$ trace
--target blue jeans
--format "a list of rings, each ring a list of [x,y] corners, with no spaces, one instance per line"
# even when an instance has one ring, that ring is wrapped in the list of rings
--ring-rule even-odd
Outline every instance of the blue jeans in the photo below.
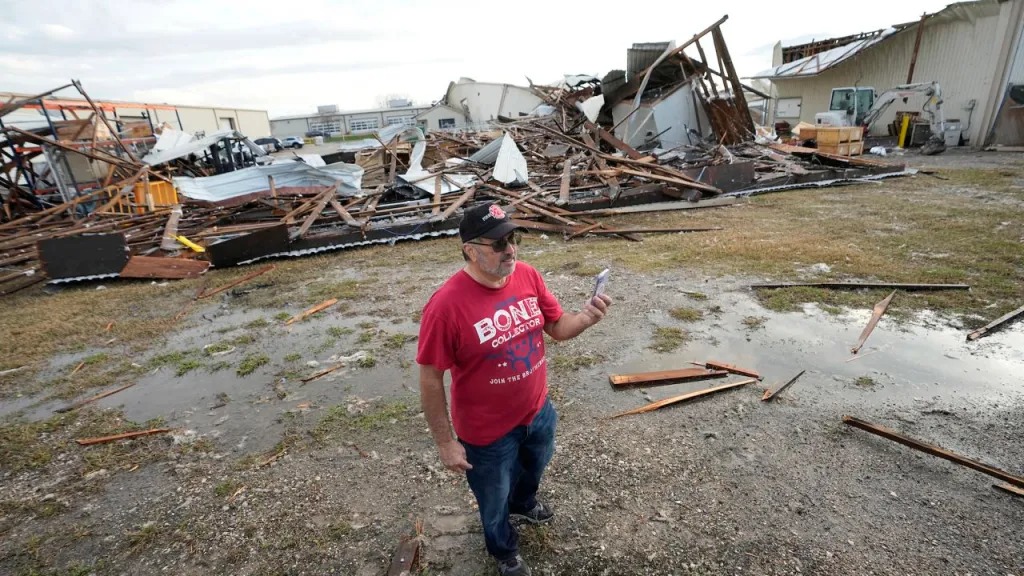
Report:
[[[466,472],[467,481],[477,500],[487,549],[498,561],[510,559],[518,553],[518,534],[509,521],[509,514],[531,511],[537,504],[536,495],[543,473],[553,454],[557,415],[554,407],[548,399],[529,425],[519,426],[488,446],[475,446],[462,442],[466,450],[467,460],[474,467]]]

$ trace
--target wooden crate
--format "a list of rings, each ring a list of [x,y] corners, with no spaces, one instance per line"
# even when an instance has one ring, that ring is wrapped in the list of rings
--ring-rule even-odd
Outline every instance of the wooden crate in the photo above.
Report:
[[[819,146],[824,145],[837,145],[845,143],[856,142],[861,141],[863,137],[863,127],[821,127],[819,126],[816,131],[816,141]]]
[[[834,144],[822,144],[819,140],[817,147],[818,150],[824,153],[845,156],[854,156],[863,154],[863,141],[855,142],[849,142]]]

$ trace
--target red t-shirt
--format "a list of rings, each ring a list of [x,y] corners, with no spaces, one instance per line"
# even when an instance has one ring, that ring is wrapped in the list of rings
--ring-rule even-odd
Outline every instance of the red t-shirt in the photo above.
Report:
[[[472,445],[488,445],[518,426],[528,424],[543,405],[547,394],[544,325],[558,320],[563,313],[560,304],[547,288],[540,274],[531,266],[519,261],[505,285],[496,289],[481,285],[463,270],[449,278],[429,299],[423,310],[418,342],[417,362],[422,365],[432,365],[440,371],[451,370],[451,409],[453,425],[459,438]]]

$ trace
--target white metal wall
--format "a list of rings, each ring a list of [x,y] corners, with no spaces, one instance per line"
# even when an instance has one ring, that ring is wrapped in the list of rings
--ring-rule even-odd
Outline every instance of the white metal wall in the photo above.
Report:
[[[938,17],[925,27],[914,73],[913,82],[938,81],[942,89],[944,102],[943,109],[946,120],[958,118],[965,129],[964,137],[977,142],[980,118],[995,76],[996,58],[1001,43],[998,6],[978,5],[960,20]],[[802,97],[801,121],[813,123],[816,112],[828,111],[831,88],[847,86],[872,86],[880,94],[887,89],[906,82],[916,34],[916,26],[911,28],[815,77],[774,81],[780,98]],[[896,111],[914,109],[897,102],[876,122],[874,132],[884,134],[888,123],[895,118]],[[973,112],[966,109],[973,100]]]

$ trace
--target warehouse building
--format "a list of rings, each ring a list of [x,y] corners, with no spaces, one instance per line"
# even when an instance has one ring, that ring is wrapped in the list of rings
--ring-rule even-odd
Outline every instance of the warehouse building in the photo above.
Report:
[[[910,83],[937,82],[941,88],[942,110],[947,126],[959,132],[960,141],[975,146],[1024,145],[1024,0],[979,0],[951,4],[937,13],[924,15],[920,21],[895,24],[877,31],[786,47],[776,44],[772,69],[756,74],[754,78],[772,81],[774,95],[774,122],[784,121],[793,126],[801,122],[815,123],[816,114],[834,109],[833,89],[855,91],[859,112],[869,109],[875,93],[879,95],[896,86]],[[873,126],[873,133],[885,136],[898,113],[921,111],[923,98],[919,97],[894,104]]]
[[[293,136],[322,135],[333,136],[373,132],[387,126],[399,124],[412,126],[416,124],[415,118],[420,113],[429,110],[431,106],[414,106],[407,100],[390,100],[387,107],[365,110],[339,111],[337,105],[319,106],[316,114],[277,117],[270,121],[272,136],[279,138]]]
[[[125,123],[148,122],[153,128],[165,123],[176,129],[197,134],[201,137],[208,133],[229,129],[238,131],[253,139],[269,136],[271,131],[268,111],[225,107],[210,107],[146,103],[110,100],[93,100],[107,118]],[[43,100],[51,120],[68,120],[89,118],[92,110],[83,98],[50,98]],[[20,111],[17,118],[4,118],[7,123],[45,124],[46,119],[40,106],[29,106]],[[4,92],[0,92],[0,103],[25,98],[32,95]]]

